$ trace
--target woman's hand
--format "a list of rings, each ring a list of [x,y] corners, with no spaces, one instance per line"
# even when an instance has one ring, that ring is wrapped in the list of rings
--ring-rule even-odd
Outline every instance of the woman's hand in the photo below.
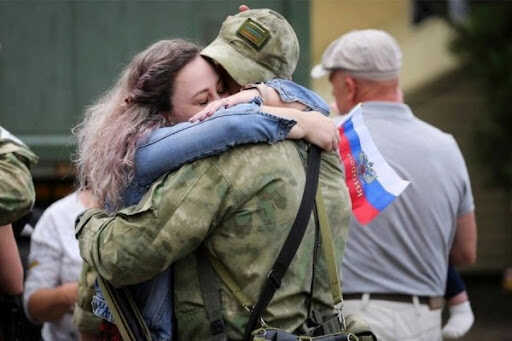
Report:
[[[228,108],[238,104],[251,102],[250,101],[254,98],[260,95],[258,90],[254,89],[250,89],[246,90],[243,90],[233,95],[213,101],[206,105],[204,109],[197,113],[189,119],[189,122],[194,122],[201,121],[211,116],[221,107]]]
[[[290,131],[287,138],[294,139],[303,139],[327,151],[332,151],[337,150],[339,141],[339,133],[335,124],[331,119],[316,111],[311,111],[307,112],[300,112],[294,115],[294,119],[298,122]]]

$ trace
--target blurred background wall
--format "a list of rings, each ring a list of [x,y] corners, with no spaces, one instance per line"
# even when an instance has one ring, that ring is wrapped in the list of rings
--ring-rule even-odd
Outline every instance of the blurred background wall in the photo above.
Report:
[[[395,37],[401,46],[404,56],[401,77],[401,85],[405,91],[419,87],[444,73],[457,67],[457,60],[448,50],[448,43],[453,37],[453,32],[446,20],[436,16],[430,16],[418,24],[413,24],[414,2],[409,0],[379,1],[366,1],[348,0],[344,1],[328,0],[311,0],[311,54],[313,63],[320,63],[322,54],[329,44],[342,34],[355,29],[377,28],[387,31]],[[326,97],[330,97],[330,86],[327,79],[312,81],[312,86]]]
[[[70,192],[74,186],[70,160],[73,149],[72,127],[79,122],[83,109],[108,88],[132,56],[156,40],[171,37],[183,37],[205,44],[214,39],[224,18],[236,12],[240,1],[222,0],[186,1],[18,1],[0,1],[0,124],[24,140],[42,158],[34,173],[37,189],[38,206],[43,207]],[[270,7],[283,14],[296,29],[301,45],[301,57],[295,80],[312,88],[331,102],[330,86],[327,79],[310,80],[309,71],[313,65],[320,62],[322,53],[330,42],[351,29],[377,28],[386,30],[396,37],[403,50],[404,62],[401,80],[407,101],[419,117],[454,135],[462,150],[468,164],[476,202],[479,231],[479,255],[477,264],[464,271],[497,273],[512,263],[512,231],[510,227],[511,205],[509,192],[502,187],[492,186],[493,171],[477,160],[474,130],[487,115],[487,103],[478,81],[468,73],[449,47],[456,34],[452,24],[446,1],[426,2],[407,0],[382,1],[378,0],[255,0],[246,2],[251,8]],[[425,7],[418,11],[419,2]]]
[[[111,86],[123,68],[135,54],[159,39],[174,38],[186,38],[204,45],[214,39],[225,17],[238,12],[239,1],[185,1],[181,0],[163,1],[0,1],[0,123],[28,144],[40,157],[40,162],[33,170],[37,188],[38,205],[45,206],[68,193],[72,188],[73,182],[70,158],[74,147],[71,128],[78,123],[85,107],[93,102],[105,90]],[[297,72],[297,80],[307,84],[309,68],[309,1],[280,1],[254,1],[248,3],[254,7],[270,7],[285,15],[295,28],[302,39],[302,60]]]

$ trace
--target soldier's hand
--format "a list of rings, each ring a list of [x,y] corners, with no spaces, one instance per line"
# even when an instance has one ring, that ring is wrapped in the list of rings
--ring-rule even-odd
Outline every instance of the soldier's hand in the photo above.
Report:
[[[250,9],[247,5],[243,4],[239,6],[239,12],[243,12]]]

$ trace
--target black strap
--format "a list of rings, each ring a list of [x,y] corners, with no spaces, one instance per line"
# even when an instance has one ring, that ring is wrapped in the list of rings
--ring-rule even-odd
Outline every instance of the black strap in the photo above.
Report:
[[[257,303],[252,311],[245,329],[244,340],[250,340],[251,332],[255,329],[261,318],[264,311],[271,300],[275,292],[281,285],[281,281],[296,253],[305,233],[311,214],[312,209],[314,205],[315,195],[317,190],[320,164],[320,156],[321,152],[318,147],[311,145],[308,155],[306,175],[306,182],[304,192],[296,218],[284,244],[271,270],[268,274]]]
[[[201,293],[210,325],[210,336],[209,340],[214,341],[224,341],[228,339],[225,333],[225,328],[222,309],[221,292],[219,280],[213,269],[211,264],[208,260],[209,256],[205,246],[201,246],[196,254],[197,268]]]
[[[132,298],[131,294],[126,287],[122,288],[114,288],[111,283],[98,276],[98,283],[107,301],[109,308],[116,319],[115,323],[124,339],[122,340],[142,340],[151,340],[151,335],[139,310]]]
[[[320,240],[319,236],[320,232],[320,229],[316,207],[316,204],[313,213],[314,213],[315,223],[315,239],[313,255],[312,266],[312,272],[310,290],[308,300],[307,299],[308,314],[307,318],[310,319],[312,316],[312,304],[315,287],[316,272],[317,268],[318,251],[320,247]]]

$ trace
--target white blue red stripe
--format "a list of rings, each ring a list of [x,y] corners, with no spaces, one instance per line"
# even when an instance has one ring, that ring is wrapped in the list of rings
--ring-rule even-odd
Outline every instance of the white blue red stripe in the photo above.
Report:
[[[353,214],[359,223],[365,225],[370,222],[386,207],[408,186],[409,182],[401,179],[385,160],[375,145],[363,118],[363,107],[360,103],[349,113],[344,121],[339,124],[338,128],[340,136],[339,149],[340,156],[345,169],[346,181],[351,197]]]

